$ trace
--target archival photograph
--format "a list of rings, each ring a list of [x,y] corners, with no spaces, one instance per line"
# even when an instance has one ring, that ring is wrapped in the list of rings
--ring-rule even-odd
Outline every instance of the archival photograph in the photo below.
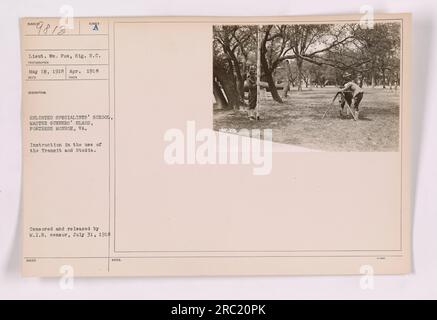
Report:
[[[353,151],[370,152],[399,151],[399,123],[401,92],[401,24],[397,22],[375,22],[370,25],[357,23],[327,24],[247,25],[214,25],[213,30],[213,130],[237,132],[242,129],[271,129],[273,142],[297,146],[316,151]]]

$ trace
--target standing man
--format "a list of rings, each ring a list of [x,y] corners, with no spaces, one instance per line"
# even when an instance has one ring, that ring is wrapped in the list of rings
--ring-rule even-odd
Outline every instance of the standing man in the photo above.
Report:
[[[288,95],[289,90],[290,92],[291,81],[292,83],[292,77],[291,68],[290,64],[288,60],[285,60],[285,78],[283,90],[283,96],[285,99]]]
[[[345,83],[343,89],[339,90],[342,92],[350,92],[352,93],[352,97],[353,105],[352,103],[353,110],[355,113],[355,115],[353,115],[355,120],[358,120],[359,114],[359,105],[363,97],[364,92],[362,88],[354,82],[350,80],[350,82]]]
[[[255,120],[256,118],[255,111],[257,103],[257,83],[256,66],[252,65],[249,69],[249,73],[244,85],[248,90],[248,103],[249,107],[248,114],[250,120]]]

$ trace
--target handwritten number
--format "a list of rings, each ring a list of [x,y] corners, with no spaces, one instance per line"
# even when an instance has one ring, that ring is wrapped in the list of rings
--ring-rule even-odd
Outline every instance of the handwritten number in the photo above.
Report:
[[[36,25],[36,27],[38,31],[38,35],[40,35],[43,25],[44,25],[43,22],[38,22]]]
[[[46,24],[43,22],[38,22],[35,26],[38,35],[45,35],[49,34],[54,35],[61,35],[65,34],[66,31],[66,27],[62,25],[59,26],[55,26],[52,30],[50,24]]]

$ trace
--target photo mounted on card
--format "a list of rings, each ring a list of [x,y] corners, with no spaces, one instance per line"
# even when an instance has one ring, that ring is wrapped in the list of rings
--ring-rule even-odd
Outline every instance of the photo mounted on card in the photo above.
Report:
[[[154,276],[404,274],[411,272],[410,149],[411,14],[382,14],[373,16],[242,17],[102,17],[61,19],[55,18],[21,18],[23,105],[23,276],[60,276],[68,269],[76,276]]]

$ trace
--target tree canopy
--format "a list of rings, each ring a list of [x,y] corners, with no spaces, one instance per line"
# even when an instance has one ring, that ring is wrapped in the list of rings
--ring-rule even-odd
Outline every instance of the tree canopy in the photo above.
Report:
[[[344,81],[356,80],[361,85],[400,85],[400,48],[401,44],[399,23],[375,23],[372,29],[363,28],[358,24],[311,24],[248,26],[215,26],[213,31],[214,35],[213,45],[214,55],[214,95],[222,105],[235,108],[244,103],[244,81],[246,77],[248,65],[256,64],[257,54],[260,54],[261,72],[261,80],[267,83],[273,99],[283,102],[277,87],[295,86],[301,91],[303,85],[308,86],[342,85]]]

